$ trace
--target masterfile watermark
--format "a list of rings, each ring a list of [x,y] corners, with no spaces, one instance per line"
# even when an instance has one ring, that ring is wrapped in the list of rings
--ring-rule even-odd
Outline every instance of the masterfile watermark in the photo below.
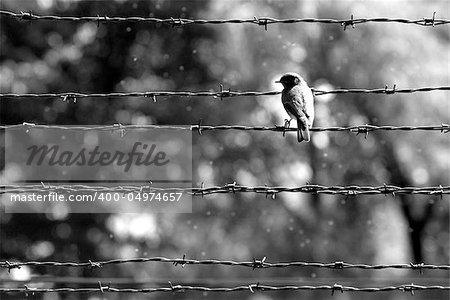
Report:
[[[35,212],[45,212],[59,207],[74,213],[139,212],[149,210],[157,212],[191,212],[191,195],[182,191],[192,187],[192,137],[190,129],[176,131],[170,128],[132,128],[126,132],[89,130],[89,127],[66,127],[28,128],[13,128],[5,130],[5,175],[9,184],[19,185],[22,189],[17,193],[7,193],[2,195],[0,204],[5,207],[6,212],[24,213]]]
[[[45,145],[34,145],[27,148],[29,155],[26,164],[31,165],[41,166],[46,158],[48,165],[71,166],[83,166],[81,165],[93,166],[97,165],[104,166],[114,164],[120,166],[124,166],[124,172],[128,172],[132,164],[150,166],[150,165],[161,166],[168,164],[170,161],[167,157],[166,153],[162,151],[157,151],[157,144],[150,145],[139,142],[135,142],[130,152],[127,153],[117,150],[113,152],[109,150],[101,150],[99,146],[95,146],[93,150],[89,151],[85,147],[76,152],[72,151],[61,151],[60,147],[56,145],[51,146]],[[138,151],[140,147],[143,151]]]

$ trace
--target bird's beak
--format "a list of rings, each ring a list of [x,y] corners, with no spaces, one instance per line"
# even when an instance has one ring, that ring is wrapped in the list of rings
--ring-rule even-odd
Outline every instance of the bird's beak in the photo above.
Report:
[[[275,81],[275,83],[282,83],[280,82],[282,81],[279,80]]]

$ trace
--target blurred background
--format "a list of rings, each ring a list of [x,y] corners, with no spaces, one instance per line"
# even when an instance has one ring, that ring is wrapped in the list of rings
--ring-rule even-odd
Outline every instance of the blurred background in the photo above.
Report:
[[[257,91],[282,90],[273,82],[286,72],[299,72],[315,89],[396,87],[401,88],[449,85],[449,26],[425,27],[391,23],[368,23],[344,30],[341,26],[311,23],[269,25],[268,30],[252,24],[194,25],[174,28],[140,23],[103,24],[74,22],[23,21],[3,16],[0,21],[0,92],[6,93],[80,92],[84,93],[168,90],[217,91],[220,83],[234,91]],[[412,263],[449,264],[449,197],[411,195],[350,197],[283,193],[274,201],[260,194],[247,193],[194,197],[192,214],[73,214],[57,211],[41,214],[0,214],[0,260],[18,261],[35,260],[80,261],[159,256],[178,258],[249,260],[266,256],[269,262],[300,260],[304,261],[368,263]],[[424,131],[402,132],[375,131],[365,137],[344,132],[313,132],[311,143],[298,144],[294,133],[284,136],[275,132],[210,131],[193,137],[193,186],[223,185],[235,181],[240,184],[297,186],[306,184],[432,186],[449,184],[449,135]],[[402,284],[449,285],[449,273],[441,271],[383,270],[374,271],[303,268],[265,269],[189,265],[183,268],[169,264],[148,263],[115,265],[93,270],[43,267],[0,270],[1,286],[59,287],[64,285],[98,287],[98,280],[122,287],[168,286],[168,280],[175,284],[230,286],[259,282],[273,285],[296,284],[339,284],[357,286],[384,286]],[[196,124],[201,118],[204,124],[281,125],[286,117],[279,96],[223,99],[160,97],[156,103],[143,98],[80,99],[75,103],[52,99],[1,100],[1,124],[15,124],[25,122],[66,125],[157,124]],[[430,18],[436,10],[438,18],[450,18],[449,1],[126,1],[2,0],[0,9],[48,15],[93,16],[152,16],[160,18],[250,18],[263,15],[278,18],[302,17],[346,19],[350,17],[400,17],[412,19]],[[380,95],[345,94],[317,96],[315,126],[390,125],[436,125],[449,122],[449,91],[427,93]],[[237,293],[227,294],[196,293],[140,295],[114,294],[96,295],[58,294],[31,295],[26,299],[250,299],[254,300],[293,299],[303,295],[309,299],[377,299],[381,294],[302,292]],[[416,292],[414,299],[448,299],[449,292]],[[410,299],[410,293],[392,292],[382,294],[385,299]],[[12,183],[2,161],[0,177],[2,185]],[[23,295],[1,295],[2,299],[22,299]]]

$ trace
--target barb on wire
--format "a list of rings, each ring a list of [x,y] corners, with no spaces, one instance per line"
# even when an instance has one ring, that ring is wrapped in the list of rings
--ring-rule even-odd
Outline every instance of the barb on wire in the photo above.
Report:
[[[274,195],[285,192],[296,193],[321,194],[340,195],[350,195],[354,196],[363,195],[385,195],[400,194],[441,195],[450,194],[450,186],[444,186],[416,187],[412,186],[406,187],[401,187],[392,185],[374,186],[359,186],[355,185],[349,186],[332,186],[314,185],[310,184],[296,187],[274,186],[249,186],[233,184],[232,187],[228,184],[221,186],[181,188],[171,187],[153,187],[150,185],[141,185],[137,186],[129,185],[113,186],[79,185],[48,185],[44,187],[42,185],[32,184],[30,185],[0,185],[0,194],[11,193],[23,193],[56,192],[60,193],[83,192],[108,192],[131,193],[140,193],[151,188],[153,192],[169,191],[180,192],[195,196],[202,196],[214,194],[246,193],[269,194]]]
[[[55,292],[60,293],[136,293],[174,292],[186,292],[190,291],[213,292],[219,292],[226,293],[231,292],[248,291],[252,293],[255,291],[265,292],[266,291],[301,291],[305,290],[310,291],[327,290],[332,292],[336,291],[345,292],[368,292],[372,293],[379,292],[390,292],[397,291],[414,293],[414,291],[431,290],[450,290],[450,286],[433,285],[431,286],[411,284],[406,284],[395,286],[373,287],[360,287],[346,286],[337,284],[331,285],[320,285],[316,286],[306,285],[286,285],[280,286],[266,285],[259,283],[255,283],[230,287],[212,287],[184,285],[174,285],[169,281],[167,287],[141,288],[119,288],[111,287],[111,285],[103,286],[101,282],[98,283],[98,287],[83,287],[79,288],[71,287],[49,288],[33,288],[26,286],[19,288],[12,288],[0,287],[0,293],[21,293],[34,294],[51,293]]]
[[[128,130],[145,129],[183,130],[195,131],[201,135],[204,131],[229,130],[252,131],[267,131],[282,132],[283,136],[288,131],[297,131],[296,127],[287,127],[283,125],[275,125],[274,127],[264,126],[230,125],[203,125],[201,121],[194,125],[124,125],[120,124],[93,126],[77,126],[51,125],[28,123],[17,124],[13,125],[0,125],[0,129],[21,129],[25,128],[28,133],[32,128],[39,129],[65,130],[78,131],[108,131],[112,132],[117,131],[123,137]],[[348,132],[357,134],[364,134],[366,138],[368,133],[374,131],[437,131],[442,133],[446,133],[450,132],[450,124],[443,123],[440,125],[434,125],[414,126],[406,125],[402,126],[384,125],[371,125],[341,126],[313,127],[309,131],[322,132]]]
[[[398,89],[396,85],[394,84],[392,89],[389,89],[386,85],[385,88],[371,89],[353,88],[355,89],[342,89],[328,90],[328,91],[312,89],[315,95],[318,96],[326,94],[346,94],[350,93],[361,94],[385,94],[389,95],[394,94],[406,94],[422,92],[441,91],[450,91],[450,86],[427,87],[413,88],[408,88]]]
[[[31,12],[22,12],[17,13],[12,11],[0,10],[0,16],[6,16],[15,18],[19,20],[26,20],[31,21],[36,20],[59,21],[82,22],[94,22],[98,24],[103,23],[138,23],[160,24],[167,25],[171,27],[176,27],[196,24],[201,25],[210,24],[214,25],[225,24],[253,24],[264,27],[267,30],[268,25],[277,24],[312,23],[333,24],[342,25],[345,30],[347,26],[354,26],[358,24],[367,23],[396,23],[435,27],[441,25],[449,24],[450,20],[446,19],[437,19],[434,11],[432,18],[413,19],[401,18],[387,18],[383,17],[373,18],[356,18],[352,15],[349,19],[330,19],[308,18],[294,18],[280,19],[269,17],[237,18],[227,19],[194,19],[169,17],[164,19],[151,17],[142,17],[132,16],[128,17],[116,16],[68,16],[46,15],[38,15]]]
[[[405,269],[418,270],[422,272],[422,270],[445,270],[450,271],[450,265],[440,265],[420,263],[420,264],[407,263],[391,264],[356,264],[339,261],[329,263],[296,261],[280,262],[268,262],[266,256],[259,260],[255,258],[251,261],[237,261],[229,260],[207,259],[202,260],[192,259],[187,259],[185,253],[182,258],[152,257],[124,259],[116,259],[103,261],[73,262],[49,261],[34,261],[16,262],[12,263],[7,261],[0,262],[0,267],[6,269],[19,268],[23,266],[29,266],[38,267],[42,266],[64,268],[100,268],[109,265],[113,265],[133,263],[147,263],[151,262],[158,263],[169,263],[175,266],[180,265],[184,268],[187,265],[219,265],[235,267],[245,267],[254,269],[258,268],[276,268],[303,267],[333,269],[360,269],[369,270],[392,269]]]
[[[347,26],[352,26],[350,27],[355,28],[355,23],[353,14],[352,13],[350,20],[344,20],[341,24],[342,27],[343,25],[344,32],[346,30]]]
[[[17,99],[24,98],[58,98],[64,101],[70,101],[75,102],[79,99],[84,98],[111,98],[134,97],[145,97],[153,99],[156,103],[156,97],[170,97],[174,96],[185,97],[209,97],[216,98],[223,100],[224,98],[257,96],[272,96],[281,94],[281,91],[237,91],[225,90],[222,84],[219,84],[219,91],[157,91],[135,92],[92,93],[64,92],[66,93],[0,93],[0,99],[7,98]],[[424,87],[398,89],[395,84],[392,89],[387,88],[367,89],[360,88],[348,89],[320,90],[312,88],[314,95],[319,96],[327,94],[384,94],[388,95],[397,94],[405,94],[422,92],[441,91],[450,91],[450,86]]]

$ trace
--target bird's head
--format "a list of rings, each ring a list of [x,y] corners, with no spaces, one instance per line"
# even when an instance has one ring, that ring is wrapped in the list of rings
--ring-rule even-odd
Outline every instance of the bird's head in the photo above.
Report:
[[[285,74],[277,81],[274,82],[279,83],[281,83],[282,84],[284,88],[290,88],[301,83],[303,79],[302,78],[299,74],[290,72]]]

